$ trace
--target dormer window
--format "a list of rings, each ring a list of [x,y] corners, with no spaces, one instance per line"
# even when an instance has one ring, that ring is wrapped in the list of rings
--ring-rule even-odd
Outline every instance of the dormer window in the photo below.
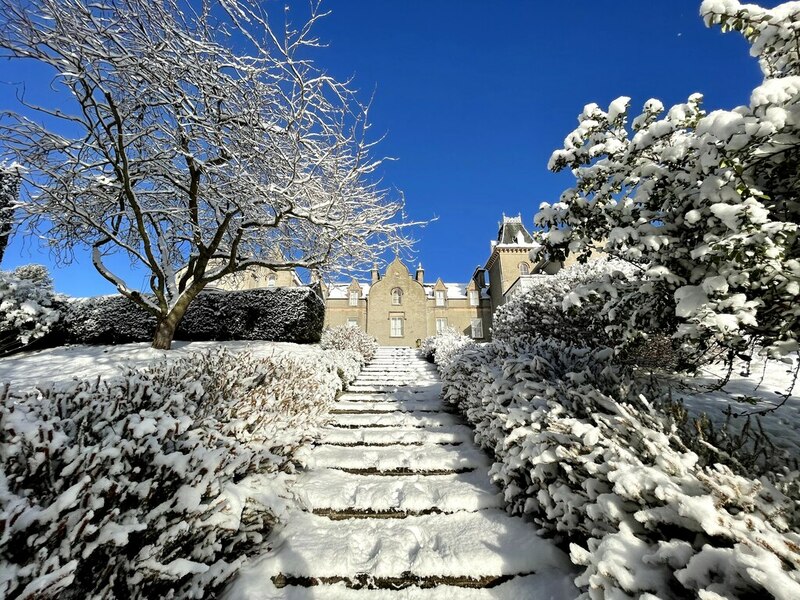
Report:
[[[402,305],[402,297],[403,293],[400,288],[393,288],[391,292],[391,301],[392,305],[397,306]]]
[[[477,290],[469,290],[468,294],[469,298],[469,302],[470,306],[478,306],[479,304],[479,291]]]
[[[349,306],[355,307],[358,306],[359,296],[360,296],[359,291],[354,290],[349,292]]]
[[[445,306],[446,297],[444,290],[435,290],[435,304],[437,307],[441,307]]]
[[[276,275],[272,274],[269,274],[267,278],[267,287],[270,288],[274,288],[276,287],[277,279]]]
[[[530,274],[530,270],[529,265],[527,262],[523,262],[519,264],[519,272],[521,276],[529,275]]]

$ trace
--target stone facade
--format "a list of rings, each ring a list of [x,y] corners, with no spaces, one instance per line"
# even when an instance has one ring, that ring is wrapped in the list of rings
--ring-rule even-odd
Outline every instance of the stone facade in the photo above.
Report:
[[[499,226],[497,239],[491,242],[490,256],[484,267],[477,268],[467,283],[446,283],[438,278],[433,284],[425,283],[422,265],[412,274],[398,257],[388,265],[383,276],[373,266],[370,283],[353,281],[329,286],[324,289],[326,308],[326,326],[332,327],[346,324],[361,327],[385,346],[414,346],[424,338],[435,334],[443,327],[451,327],[479,341],[488,341],[491,334],[492,315],[506,300],[510,291],[519,287],[519,281],[557,272],[561,265],[542,262],[532,262],[529,255],[534,246],[533,238],[523,225],[521,217],[504,217]]]
[[[443,327],[451,327],[479,340],[488,340],[491,318],[491,308],[489,296],[474,279],[466,284],[446,284],[439,279],[434,284],[425,284],[424,272],[420,266],[412,277],[407,267],[399,258],[395,258],[387,267],[382,277],[377,276],[377,268],[373,269],[373,284],[360,283],[354,280],[347,284],[333,285],[325,288],[326,316],[326,326],[333,327],[347,324],[360,327],[376,338],[381,345],[394,346],[415,346],[423,339],[434,334]]]
[[[227,275],[215,282],[209,287],[216,289],[228,291],[235,291],[262,288],[285,287],[295,287],[303,285],[296,273],[292,270],[274,270],[264,267],[259,266],[250,268],[244,272]]]
[[[376,338],[381,345],[415,347],[422,340],[446,327],[453,328],[479,341],[489,341],[491,333],[492,316],[511,294],[525,288],[527,283],[538,277],[557,272],[561,264],[531,261],[530,252],[535,248],[533,239],[520,218],[503,216],[496,239],[491,242],[489,258],[483,267],[477,267],[467,283],[445,283],[440,278],[431,283],[426,282],[421,263],[413,274],[397,256],[388,266],[382,276],[376,265],[372,268],[369,282],[354,280],[321,286],[325,307],[325,327],[344,325],[357,326]],[[266,268],[225,278],[214,287],[222,289],[250,289],[258,287],[293,287],[302,283],[293,271],[272,272]]]

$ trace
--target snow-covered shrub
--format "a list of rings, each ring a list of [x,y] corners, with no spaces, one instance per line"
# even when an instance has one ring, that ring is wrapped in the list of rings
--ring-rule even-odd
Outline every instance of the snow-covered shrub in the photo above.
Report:
[[[12,273],[0,271],[0,355],[15,351],[48,334],[59,321],[61,316],[49,276],[45,267],[38,265],[28,265],[19,268]]]
[[[493,320],[492,334],[494,339],[514,340],[523,337],[533,338],[552,337],[569,341],[577,345],[609,345],[609,339],[604,327],[609,323],[601,316],[602,298],[595,288],[601,287],[608,290],[634,276],[635,270],[632,266],[621,261],[601,259],[582,264],[578,263],[565,268],[553,275],[541,275],[531,280],[530,287],[514,296],[496,310]]]
[[[541,339],[521,344],[499,340],[467,350],[443,372],[445,398],[459,406],[476,426],[478,442],[497,457],[491,477],[502,486],[510,511],[529,514],[544,531],[570,546],[572,561],[586,568],[577,581],[584,591],[583,598],[709,598],[774,597],[785,600],[800,597],[800,536],[792,525],[797,522],[795,501],[778,488],[789,489],[790,481],[778,486],[768,480],[742,476],[719,464],[705,464],[681,441],[675,423],[655,405],[663,400],[658,390],[635,380],[628,367],[614,365],[612,350],[576,348],[561,340]]]
[[[313,436],[342,385],[334,369],[321,366],[317,356],[278,355],[261,359],[222,350],[163,362],[147,370],[133,371],[112,380],[78,381],[66,389],[19,393],[3,392],[0,412],[0,596],[14,598],[211,598],[263,539],[286,508],[285,473],[294,469],[295,452]]]
[[[471,338],[451,327],[447,327],[439,334],[426,338],[421,342],[420,349],[421,355],[429,361],[435,363],[440,370],[444,368],[452,362],[457,354],[465,348],[475,344]]]
[[[644,265],[643,281],[616,287],[602,307],[609,317],[623,309],[628,318],[615,320],[616,334],[624,337],[657,326],[676,333],[687,351],[702,355],[709,346],[723,345],[735,353],[745,350],[755,337],[771,354],[781,356],[797,350],[800,327],[800,204],[797,200],[800,189],[800,60],[798,53],[800,10],[792,1],[769,10],[734,0],[704,0],[700,10],[707,24],[740,31],[751,44],[751,54],[758,57],[764,79],[751,93],[749,105],[706,113],[699,93],[668,109],[657,99],[647,100],[640,116],[629,115],[630,97],[618,97],[605,111],[595,104],[585,106],[576,129],[566,137],[563,148],[554,152],[548,167],[555,171],[570,169],[577,179],[574,186],[564,191],[557,202],[542,204],[535,219],[544,253],[559,261],[567,253],[587,256],[599,245],[610,255]]]
[[[365,363],[362,355],[353,350],[327,349],[323,355],[332,365],[333,370],[341,380],[343,389],[346,389],[357,377]]]
[[[378,347],[376,339],[357,327],[346,325],[334,327],[323,330],[320,342],[321,347],[325,349],[349,350],[357,352],[362,358],[364,364],[370,362],[374,357]]]
[[[263,340],[302,343],[314,343],[319,341],[324,317],[324,305],[316,293],[307,288],[291,288],[261,289],[239,291],[210,291],[199,294],[189,307],[177,330],[176,339],[195,341],[222,340]],[[120,295],[72,299],[64,319],[68,342],[88,344],[111,344],[153,340],[157,319],[140,306]]]

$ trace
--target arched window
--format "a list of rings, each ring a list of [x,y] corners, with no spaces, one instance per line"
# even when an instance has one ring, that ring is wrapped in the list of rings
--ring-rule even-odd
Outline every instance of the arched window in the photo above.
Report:
[[[530,274],[530,270],[529,265],[527,262],[523,262],[519,264],[519,272],[521,276],[524,275],[528,275]]]
[[[267,287],[272,288],[276,287],[276,284],[277,280],[276,275],[272,274],[269,274],[267,278]]]
[[[400,288],[393,288],[391,292],[392,305],[401,305],[403,292]]]

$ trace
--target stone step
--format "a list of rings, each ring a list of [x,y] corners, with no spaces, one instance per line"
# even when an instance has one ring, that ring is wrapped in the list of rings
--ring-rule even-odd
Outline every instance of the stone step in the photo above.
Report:
[[[267,553],[248,562],[225,593],[226,600],[485,600],[557,600],[577,597],[578,591],[573,584],[576,573],[567,555],[537,535],[535,525],[505,512],[502,494],[490,483],[488,472],[492,461],[473,444],[474,431],[440,399],[442,388],[434,367],[412,349],[380,348],[375,358],[333,408],[332,420],[322,431],[316,446],[306,453],[307,468],[298,474],[293,491],[303,509],[282,516],[283,525],[272,534]]]
[[[407,402],[439,400],[441,393],[441,385],[427,387],[422,389],[410,389],[400,390],[390,393],[364,392],[355,392],[349,391],[345,392],[339,396],[339,401],[400,401]]]
[[[401,469],[413,472],[428,472],[433,470],[446,471],[480,468],[487,470],[492,466],[487,455],[473,445],[465,446],[446,446],[440,445],[418,446],[402,446],[404,445],[351,447],[331,445],[320,445],[313,448],[308,459],[308,468],[313,470],[324,468],[375,470],[382,473]]]
[[[445,426],[461,424],[460,418],[456,415],[448,413],[432,414],[417,412],[405,412],[407,413],[369,414],[350,414],[332,415],[332,419],[329,425],[334,427],[347,428],[372,427],[428,427]]]
[[[312,578],[305,580],[303,586],[289,584],[286,580],[277,579],[282,587],[278,588],[272,580],[257,582],[253,580],[248,590],[240,584],[235,588],[238,600],[455,600],[566,600],[577,596],[578,592],[571,583],[572,576],[565,577],[561,572],[526,575],[506,576],[497,579],[488,587],[456,586],[441,582],[435,584],[429,580],[408,586],[403,583],[405,579],[398,580],[372,579],[372,586],[353,589],[349,583],[344,582],[324,583],[321,579]],[[379,589],[378,585],[390,585]],[[472,580],[466,579],[467,584]]]
[[[563,576],[572,570],[567,556],[537,534],[535,526],[498,509],[488,509],[475,512],[410,516],[403,519],[364,518],[334,521],[323,516],[300,512],[288,515],[284,526],[271,544],[275,550],[245,569],[239,578],[261,577],[262,586],[268,578],[275,586],[302,585],[304,580],[316,580],[317,584],[342,582],[348,585],[382,587],[380,583],[394,580],[398,585],[405,581],[422,588],[426,585],[451,585],[477,587],[516,576],[560,570]]]
[[[347,412],[354,413],[362,412],[365,413],[386,413],[395,411],[404,412],[411,412],[415,411],[424,412],[454,412],[450,406],[444,405],[440,399],[428,398],[424,398],[419,400],[386,400],[356,401],[340,400],[334,404],[331,412],[339,414]]]
[[[428,512],[452,513],[462,511],[475,511],[487,508],[502,508],[503,499],[497,488],[490,483],[484,472],[475,471],[466,473],[428,476],[414,475],[398,477],[368,475],[356,476],[334,469],[320,469],[312,473],[302,473],[298,479],[298,489],[302,490],[301,500],[308,509],[314,511],[344,512],[348,510],[366,514],[370,511],[374,513],[421,514]]]
[[[430,428],[414,427],[370,427],[342,428],[332,427],[324,428],[319,442],[325,444],[366,444],[370,445],[389,444],[449,444],[471,442],[475,436],[472,429],[465,425],[450,426],[438,426]]]

